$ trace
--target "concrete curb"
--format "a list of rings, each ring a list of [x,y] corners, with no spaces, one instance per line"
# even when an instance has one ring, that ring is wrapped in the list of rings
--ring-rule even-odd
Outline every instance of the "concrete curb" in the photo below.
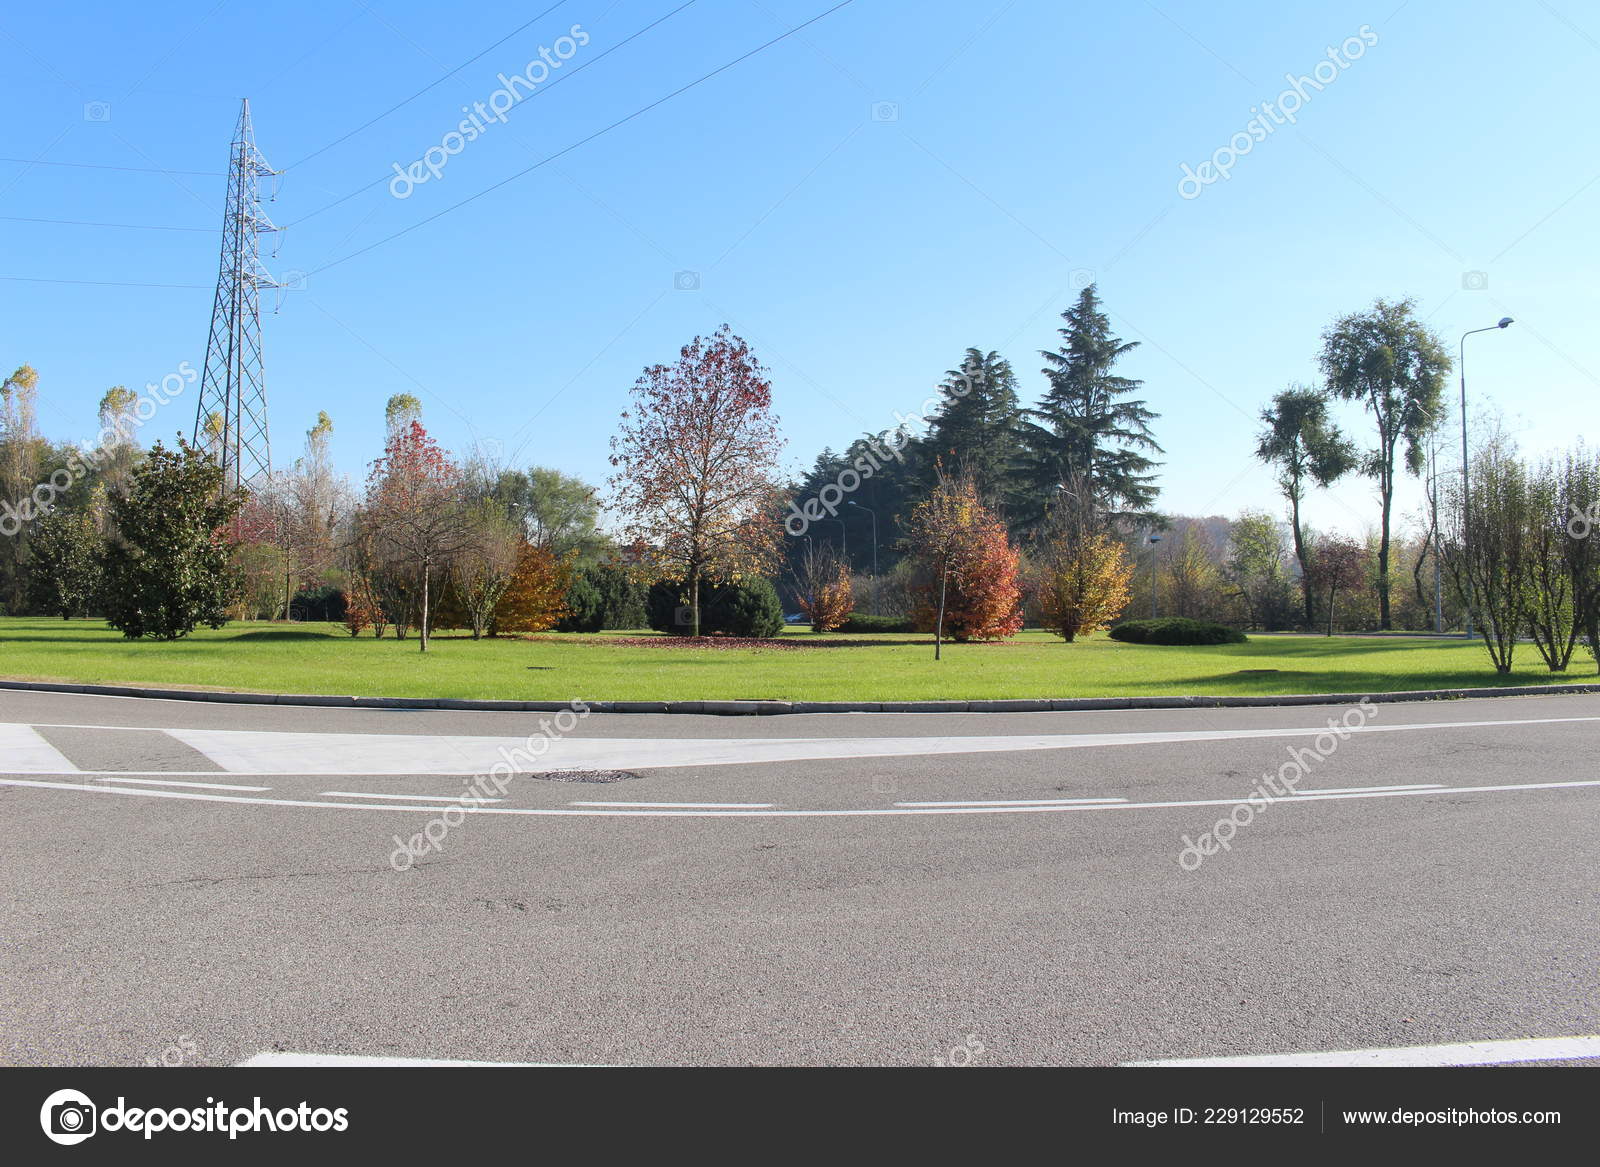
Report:
[[[1478,698],[1600,693],[1600,683],[1513,686],[1364,693],[1293,694],[1262,696],[1203,695],[1097,698],[895,702],[823,702],[760,700],[726,700],[639,702],[586,701],[592,712],[683,714],[737,716],[824,713],[999,713],[1113,710],[1343,705],[1362,702],[1391,703]],[[555,712],[572,707],[570,702],[338,696],[206,691],[84,684],[0,680],[0,690],[65,693],[240,704],[346,708],[425,709],[470,711]]]

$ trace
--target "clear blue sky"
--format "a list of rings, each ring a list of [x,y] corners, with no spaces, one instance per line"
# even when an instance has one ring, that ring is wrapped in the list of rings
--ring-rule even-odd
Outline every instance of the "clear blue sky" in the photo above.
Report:
[[[1469,389],[1537,454],[1592,428],[1600,350],[1593,309],[1600,169],[1591,144],[1600,12],[1571,0],[1522,6],[1484,3],[1067,5],[1055,0],[859,0],[771,49],[463,208],[344,263],[317,269],[426,218],[629,114],[829,7],[834,0],[700,0],[601,61],[521,102],[403,201],[381,184],[285,232],[270,270],[312,272],[263,322],[277,459],[293,456],[319,408],[333,415],[339,466],[359,480],[380,446],[384,400],[411,391],[447,446],[498,441],[506,455],[601,480],[613,422],[638,371],[728,320],[771,366],[793,465],[915,408],[969,344],[1010,357],[1031,400],[1061,311],[1091,272],[1120,333],[1146,343],[1125,364],[1162,416],[1164,508],[1191,515],[1278,506],[1270,476],[1250,458],[1259,407],[1288,382],[1314,380],[1318,333],[1334,315],[1407,294],[1452,346],[1461,332],[1512,314],[1517,326],[1469,340]],[[220,173],[242,95],[251,98],[260,149],[283,174],[270,214],[286,225],[416,159],[558,36],[579,23],[591,39],[561,67],[568,72],[680,5],[683,0],[573,0],[401,109],[315,157],[299,161],[432,82],[528,20],[543,5],[322,2],[13,5],[0,20],[6,79],[0,130],[5,157]],[[100,393],[202,362],[216,264],[222,177],[0,164],[0,276],[189,285],[187,290],[0,281],[0,363],[39,368],[42,427],[54,438],[87,437]],[[1180,165],[1210,158],[1272,98],[1367,24],[1378,41],[1195,199],[1179,197]],[[1313,505],[1312,521],[1357,532],[1377,518],[1368,485],[1358,482]],[[155,420],[147,436],[192,428],[192,396]],[[203,229],[163,232],[15,221],[62,219]],[[699,290],[676,289],[677,272],[698,272]],[[1485,272],[1487,287],[1463,288],[1465,272]]]

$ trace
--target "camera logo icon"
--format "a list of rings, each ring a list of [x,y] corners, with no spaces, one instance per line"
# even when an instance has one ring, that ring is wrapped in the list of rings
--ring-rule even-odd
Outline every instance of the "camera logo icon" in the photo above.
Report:
[[[87,1096],[77,1090],[63,1089],[50,1094],[41,1107],[40,1120],[45,1135],[59,1145],[76,1145],[95,1134],[97,1127],[97,1107]]]
[[[674,289],[678,291],[698,291],[701,286],[701,278],[699,272],[686,270],[676,272],[674,276]]]
[[[679,626],[690,627],[694,622],[694,608],[689,605],[678,605],[674,613],[674,623]]]
[[[307,273],[299,269],[289,269],[284,271],[278,281],[278,287],[285,291],[304,291],[307,284]]]
[[[1466,291],[1482,291],[1487,290],[1489,282],[1488,273],[1477,270],[1463,272],[1461,279],[1462,289]]]
[[[887,101],[873,102],[870,108],[871,121],[880,122],[895,122],[899,120],[900,108],[898,103]]]
[[[83,108],[83,120],[90,122],[107,122],[111,120],[111,105],[103,101],[92,101],[85,104]]]
[[[1081,291],[1097,283],[1097,276],[1095,270],[1084,268],[1078,268],[1071,271],[1069,277],[1070,287],[1076,291]]]

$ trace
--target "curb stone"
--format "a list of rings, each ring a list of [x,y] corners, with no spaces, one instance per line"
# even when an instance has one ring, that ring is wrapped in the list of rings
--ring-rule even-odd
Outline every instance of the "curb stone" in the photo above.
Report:
[[[887,702],[831,702],[764,700],[642,701],[586,701],[590,712],[741,716],[833,713],[1009,713],[1111,710],[1297,706],[1416,702],[1479,698],[1587,694],[1600,693],[1600,682],[1541,686],[1508,686],[1383,692],[1264,695],[1181,695],[1171,696]],[[46,692],[219,703],[311,707],[541,712],[558,712],[572,707],[568,701],[554,701],[379,697],[232,692],[31,681],[0,680],[0,691]]]

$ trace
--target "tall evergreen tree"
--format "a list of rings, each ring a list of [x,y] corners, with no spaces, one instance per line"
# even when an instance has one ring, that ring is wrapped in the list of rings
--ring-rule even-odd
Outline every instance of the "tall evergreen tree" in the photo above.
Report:
[[[1020,452],[1019,424],[1021,419],[1015,376],[1010,363],[995,352],[968,347],[958,368],[950,370],[938,388],[942,400],[922,444],[927,482],[936,481],[933,464],[936,458],[947,468],[970,476],[976,483],[981,496],[993,503],[1005,503]]]
[[[1064,343],[1058,352],[1044,351],[1049,388],[1037,408],[1028,411],[1021,428],[1025,451],[1019,485],[1027,494],[1019,500],[1017,518],[1022,525],[1035,526],[1048,515],[1053,497],[1061,493],[1082,511],[1088,529],[1147,515],[1158,494],[1153,455],[1162,453],[1149,424],[1158,417],[1137,394],[1144,382],[1114,374],[1114,364],[1140,342],[1122,340],[1111,331],[1108,316],[1102,311],[1094,284],[1083,289],[1076,304],[1061,314],[1067,325],[1059,330]]]

